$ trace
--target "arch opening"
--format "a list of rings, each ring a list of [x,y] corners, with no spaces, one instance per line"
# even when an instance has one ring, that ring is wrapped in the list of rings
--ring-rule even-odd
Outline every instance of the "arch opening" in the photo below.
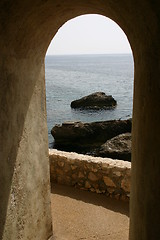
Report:
[[[130,48],[127,53],[120,52],[120,46],[118,54],[116,52],[105,52],[104,49],[99,52],[88,52],[78,52],[68,51],[69,45],[62,52],[63,45],[67,45],[67,41],[63,39],[63,33],[58,40],[63,40],[59,48],[59,52],[54,51],[52,47],[50,53],[46,58],[46,83],[47,105],[49,139],[49,147],[52,148],[52,137],[50,137],[50,131],[55,124],[61,124],[68,121],[72,122],[77,121],[89,122],[121,119],[119,118],[125,119],[131,117],[132,113],[133,71],[133,61]],[[87,111],[79,110],[74,110],[70,108],[71,101],[97,91],[103,91],[113,95],[118,102],[117,108],[113,110]],[[53,191],[55,194],[55,201],[59,198],[58,193],[58,188],[57,185]],[[128,239],[128,231],[124,231],[123,239]],[[127,225],[128,214],[126,209],[126,215],[123,219]],[[94,27],[94,34],[97,34],[94,23],[92,23],[91,27]],[[68,42],[71,46],[72,51],[73,42],[70,43],[70,39],[68,38]],[[90,46],[93,40],[93,35],[89,40]],[[128,82],[128,84],[123,89],[122,85]],[[76,48],[78,44],[75,38],[74,40]],[[69,221],[62,223],[65,227]],[[56,229],[57,224],[55,219],[54,225]],[[67,150],[74,152],[75,148]],[[98,43],[97,40],[94,49],[95,49]],[[80,219],[77,219],[77,226]],[[69,32],[69,27],[65,30]],[[74,235],[74,230],[70,232]],[[84,18],[84,22],[88,20]],[[125,94],[129,91],[129,95]],[[61,191],[65,191],[63,187]],[[89,18],[89,15],[84,16]],[[127,101],[127,96],[130,100]],[[60,150],[66,150],[66,148],[62,149]],[[57,212],[53,210],[54,214]],[[59,219],[62,217],[60,214]],[[86,39],[84,38],[84,44]],[[54,44],[54,38],[53,40],[53,46]],[[81,48],[78,47],[76,50]],[[54,54],[52,55],[52,50]],[[125,95],[125,100],[123,95]],[[94,187],[92,187],[93,192]],[[59,234],[61,233],[55,232]],[[75,26],[76,28],[76,21]],[[106,28],[107,30],[107,23]]]
[[[86,122],[93,122],[115,120],[124,120],[132,117],[133,87],[133,60],[130,46],[124,33],[115,22],[101,15],[89,14],[91,15],[83,15],[69,21],[59,30],[47,52],[46,61],[47,104],[48,116],[48,123],[49,145],[52,149],[53,145],[53,138],[51,135],[51,129],[56,124],[61,124],[68,121],[73,122],[79,121]],[[85,110],[83,109],[75,110],[70,107],[72,101],[95,92],[104,92],[108,95],[113,95],[117,102],[116,108],[108,110]],[[81,153],[87,153],[96,155],[99,147],[95,150],[85,150],[85,144],[83,149],[72,142],[67,145],[62,143],[56,146],[58,149],[70,151],[77,151]],[[132,130],[123,129],[121,133]],[[56,108],[56,114],[53,113]],[[126,158],[123,155],[121,159]],[[106,143],[104,139],[102,143]],[[68,137],[68,143],[70,140]],[[64,136],[65,141],[67,141]]]

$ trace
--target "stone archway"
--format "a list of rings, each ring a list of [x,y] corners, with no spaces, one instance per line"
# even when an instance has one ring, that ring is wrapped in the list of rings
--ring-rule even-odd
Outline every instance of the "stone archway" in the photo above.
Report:
[[[117,22],[127,35],[133,51],[135,67],[134,107],[133,120],[133,144],[131,210],[130,240],[149,239],[159,239],[159,219],[160,209],[159,204],[160,196],[159,179],[160,165],[159,161],[160,157],[159,139],[160,129],[159,122],[160,96],[159,92],[160,88],[159,78],[160,68],[160,54],[159,47],[160,33],[159,14],[160,3],[144,0],[138,3],[133,0],[125,1],[105,1],[91,0],[75,1],[71,0],[65,1],[37,0],[33,1],[29,0],[20,1],[2,0],[0,4],[0,50],[1,54],[0,61],[0,107],[1,111],[0,120],[0,172],[0,199],[1,203],[0,210],[1,214],[0,223],[0,238],[5,240],[12,239],[47,239],[52,235],[49,196],[49,173],[47,135],[46,119],[44,74],[44,59],[45,53],[51,40],[61,25],[71,18],[87,13],[94,13],[106,16]]]

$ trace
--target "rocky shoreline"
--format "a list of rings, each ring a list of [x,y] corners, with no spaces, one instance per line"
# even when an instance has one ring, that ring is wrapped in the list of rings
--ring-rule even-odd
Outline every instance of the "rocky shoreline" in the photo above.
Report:
[[[96,122],[87,123],[79,122],[66,122],[61,125],[60,124],[56,125],[52,128],[51,133],[55,140],[54,148],[61,150],[80,153],[94,156],[109,157],[117,159],[121,159],[129,161],[131,160],[131,137],[132,119],[128,119],[126,120],[116,120]]]

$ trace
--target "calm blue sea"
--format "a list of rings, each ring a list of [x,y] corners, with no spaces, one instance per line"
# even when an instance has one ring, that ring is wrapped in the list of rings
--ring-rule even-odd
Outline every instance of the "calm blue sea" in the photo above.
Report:
[[[46,56],[45,62],[46,76],[46,91],[47,113],[48,135],[50,148],[52,145],[54,140],[50,133],[51,129],[55,124],[59,124],[66,121],[81,121],[85,122],[100,121],[115,119],[125,119],[132,116],[133,85],[134,69],[133,57],[129,54],[115,54],[113,55],[78,55],[56,56]],[[112,95],[117,101],[117,107],[113,110],[91,111],[74,110],[70,108],[71,101],[92,93],[98,91],[102,91],[109,95]]]

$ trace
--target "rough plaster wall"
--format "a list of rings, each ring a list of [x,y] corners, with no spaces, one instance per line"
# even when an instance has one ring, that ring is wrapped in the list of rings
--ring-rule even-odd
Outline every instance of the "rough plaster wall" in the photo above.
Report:
[[[29,62],[25,59],[21,59],[12,61],[8,72],[3,72],[5,75],[5,83],[1,89],[5,95],[2,100],[1,113],[2,135],[1,154],[3,161],[1,161],[1,167],[2,171],[0,179],[1,190],[0,193],[1,205],[0,231],[0,239],[47,239],[52,234],[51,229],[50,197],[49,176],[48,147],[45,104],[44,77],[44,66],[42,62],[37,62],[32,58]],[[3,225],[5,222],[5,229]]]
[[[22,0],[1,0],[0,5],[0,105],[1,112],[0,117],[0,204],[0,240],[4,231],[4,239],[47,239],[51,234],[51,218],[49,212],[49,196],[48,183],[49,176],[47,154],[47,132],[46,125],[43,125],[45,118],[44,97],[43,93],[44,89],[44,78],[43,59],[48,46],[52,38],[60,26],[66,21],[73,17],[86,13],[100,13],[116,21],[126,33],[131,44],[135,61],[135,82],[133,128],[133,144],[131,206],[131,216],[130,239],[135,240],[160,239],[159,229],[160,223],[159,219],[160,211],[159,202],[160,194],[159,190],[160,154],[159,141],[160,129],[160,116],[159,112],[160,106],[160,83],[159,79],[160,71],[160,50],[159,46],[160,38],[160,4],[158,0],[144,0],[140,1],[130,0],[117,1],[111,0],[79,0],[75,1],[71,0],[66,1],[54,0]]]
[[[0,239],[7,240],[15,239],[46,240],[52,235],[52,226],[50,206],[49,166],[48,155],[48,141],[46,121],[45,96],[44,73],[44,65],[41,49],[37,52],[38,47],[36,43],[32,29],[32,19],[30,15],[31,8],[25,6],[27,2],[24,1],[24,6],[18,1],[1,1],[0,6],[0,32],[1,36],[0,41],[0,50],[1,54],[0,61],[0,107],[1,111],[0,118],[0,170],[1,168],[0,180]]]
[[[132,130],[134,134],[132,145],[133,152],[132,163],[132,182],[131,195],[130,210],[131,214],[130,223],[130,240],[141,240],[160,239],[160,234],[159,230],[160,224],[160,204],[159,206],[160,198],[160,186],[159,182],[160,168],[160,124],[159,126],[160,118],[160,83],[159,79],[160,67],[160,58],[159,43],[160,39],[159,32],[156,36],[146,40],[146,44],[144,49],[140,49],[136,52],[137,56],[135,64],[135,79],[134,106],[134,112],[133,117],[134,121]]]

